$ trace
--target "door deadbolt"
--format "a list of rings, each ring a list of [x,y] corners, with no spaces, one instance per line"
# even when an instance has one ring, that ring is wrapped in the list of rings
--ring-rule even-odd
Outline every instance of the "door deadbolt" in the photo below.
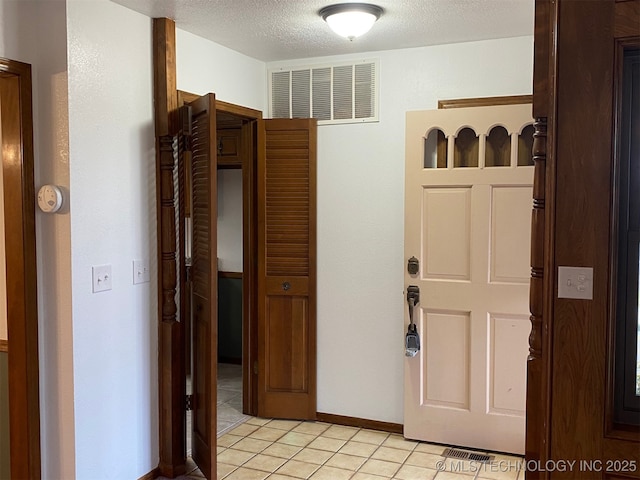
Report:
[[[414,256],[413,256],[408,260],[407,265],[407,270],[410,275],[414,275],[418,273],[419,269],[419,260]]]

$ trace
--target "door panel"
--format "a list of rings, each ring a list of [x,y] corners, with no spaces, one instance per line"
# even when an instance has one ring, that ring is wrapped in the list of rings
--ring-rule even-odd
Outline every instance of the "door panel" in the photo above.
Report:
[[[530,215],[514,216],[513,211],[523,212],[531,209],[532,195],[532,189],[528,186],[497,186],[492,189],[491,202],[491,248],[490,255],[491,261],[490,282],[521,283],[528,285],[530,276],[529,255],[522,255],[522,250],[530,251]]]
[[[423,189],[423,205],[422,212],[423,236],[426,240],[422,246],[423,250],[422,256],[425,260],[425,278],[431,279],[470,280],[470,260],[471,240],[470,236],[471,216],[471,187],[460,188],[435,187]]]
[[[267,301],[265,323],[265,357],[269,363],[266,369],[267,376],[266,381],[267,389],[273,392],[307,392],[309,380],[308,373],[305,367],[308,363],[306,347],[309,341],[308,334],[308,301],[302,297],[271,296]]]
[[[405,283],[420,287],[420,300],[414,314],[422,342],[421,352],[405,359],[405,410],[404,433],[407,438],[513,453],[524,453],[524,410],[529,327],[528,308],[530,229],[533,170],[531,166],[518,166],[517,141],[502,142],[504,149],[496,154],[508,159],[507,166],[484,167],[485,137],[496,124],[503,125],[513,140],[531,121],[530,104],[407,113],[407,145],[405,217],[405,256],[418,256],[422,266],[416,275],[405,273]],[[479,136],[464,163],[456,166],[454,155],[448,155],[448,164],[438,168],[425,168],[424,159],[436,151],[427,153],[429,130],[436,126],[444,133],[450,152],[454,149],[459,132],[474,130]]]
[[[436,371],[441,366],[447,365],[447,376],[429,375],[423,383],[423,405],[438,405],[467,410],[469,406],[469,378],[470,354],[469,350],[470,324],[470,312],[447,312],[429,311],[424,308],[421,332],[425,334],[425,346],[424,365],[425,371]]]
[[[258,414],[263,417],[282,418],[315,419],[316,411],[316,148],[316,121],[311,119],[259,121],[258,192],[258,303],[258,385]]]
[[[521,415],[525,410],[526,388],[526,363],[511,361],[528,349],[528,338],[530,331],[529,317],[525,316],[490,314],[489,347],[489,409],[491,413],[511,415]]]
[[[190,103],[192,132],[191,138],[192,232],[192,262],[191,273],[193,336],[193,406],[192,457],[203,473],[209,479],[216,478],[216,436],[217,414],[216,404],[217,344],[217,190],[215,95],[208,94]]]

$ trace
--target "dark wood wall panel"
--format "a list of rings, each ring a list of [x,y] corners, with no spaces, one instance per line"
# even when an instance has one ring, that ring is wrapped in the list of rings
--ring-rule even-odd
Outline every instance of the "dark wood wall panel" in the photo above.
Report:
[[[612,85],[614,45],[612,40],[611,21],[594,23],[593,19],[612,19],[614,3],[602,1],[582,2],[566,1],[560,3],[561,34],[558,41],[558,56],[561,60],[558,69],[557,164],[555,266],[588,266],[594,269],[593,300],[555,299],[553,345],[553,383],[551,436],[553,440],[551,452],[554,458],[602,458],[602,429],[594,433],[594,425],[604,425],[604,399],[608,301],[609,206],[612,160]],[[577,472],[566,478],[601,478],[600,472]],[[593,72],[585,82],[585,71]]]

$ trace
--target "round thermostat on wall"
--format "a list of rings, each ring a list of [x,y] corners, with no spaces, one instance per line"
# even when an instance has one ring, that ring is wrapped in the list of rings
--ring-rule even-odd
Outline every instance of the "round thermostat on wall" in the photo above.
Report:
[[[63,201],[62,191],[58,186],[52,185],[43,185],[38,192],[38,205],[41,210],[46,213],[52,213],[57,212],[61,208]]]

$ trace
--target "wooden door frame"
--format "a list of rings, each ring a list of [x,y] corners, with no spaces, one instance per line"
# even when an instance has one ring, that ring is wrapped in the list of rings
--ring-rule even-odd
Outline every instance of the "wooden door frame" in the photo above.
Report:
[[[547,0],[535,0],[533,99],[534,135],[533,149],[534,175],[531,245],[530,317],[532,326],[529,341],[529,353],[527,364],[526,434],[525,461],[538,461],[543,465],[550,459],[551,375],[552,362],[551,347],[556,276],[554,267],[555,249],[555,200],[556,178],[555,133],[555,113],[557,108],[556,87],[556,42],[558,10],[558,3]],[[528,479],[548,478],[548,472],[531,471],[526,474]]]
[[[176,60],[175,21],[165,18],[153,18],[154,115],[156,146],[156,184],[158,267],[157,281],[158,291],[158,346],[159,360],[158,373],[159,395],[159,475],[173,478],[186,472],[185,392],[186,388],[184,335],[184,323],[178,320],[178,305],[176,299],[178,283],[178,273],[176,238],[176,201],[174,189],[174,173],[177,166],[173,144],[179,129],[178,107],[179,103],[179,93],[177,89]],[[257,153],[257,119],[263,116],[259,111],[223,102],[217,101],[217,111],[223,111],[248,120],[243,127],[245,141],[252,158],[251,168],[243,169],[243,230],[245,254],[243,270],[243,410],[249,414],[257,413],[257,381],[253,366],[257,358],[256,274],[257,270],[255,217],[256,213],[255,176]],[[187,100],[186,94],[182,94],[182,101]]]
[[[242,171],[243,253],[242,292],[242,373],[243,413],[250,415],[257,415],[258,408],[257,381],[257,376],[253,367],[258,358],[257,329],[258,325],[257,310],[257,208],[256,200],[257,190],[256,176],[257,162],[257,120],[262,118],[262,112],[257,110],[222,101],[216,100],[216,114],[221,113],[234,117],[242,121],[241,133],[242,151]],[[178,106],[189,103],[196,99],[198,95],[178,90]]]
[[[6,251],[12,253],[6,255],[7,301],[7,324],[10,341],[8,348],[10,437],[11,453],[11,478],[39,479],[41,475],[39,388],[37,290],[33,129],[31,66],[24,63],[0,58],[0,98],[3,92],[16,103],[1,102],[3,138],[8,135],[10,142],[21,145],[17,154],[11,161],[2,159],[4,182],[5,233]],[[12,119],[13,127],[5,130],[6,126]]]
[[[588,325],[584,338],[571,338],[575,342],[589,342],[592,357],[604,353],[610,357],[612,349],[612,313],[611,298],[615,298],[611,277],[611,250],[592,265],[599,278],[610,277],[596,289],[595,283],[593,301],[584,303],[579,310],[580,319],[572,323],[557,315],[557,321],[562,320],[562,329],[555,330],[556,310],[556,280],[557,256],[575,249],[571,239],[563,234],[563,224],[556,225],[556,218],[567,219],[568,203],[557,204],[556,197],[559,170],[566,179],[568,165],[576,161],[569,156],[566,142],[572,143],[574,138],[562,142],[557,133],[566,117],[586,118],[598,110],[593,122],[601,122],[611,105],[591,109],[583,108],[589,114],[575,115],[576,98],[563,98],[564,105],[575,105],[570,116],[562,106],[563,121],[558,112],[558,99],[562,88],[585,92],[585,86],[558,82],[560,68],[577,71],[575,66],[563,67],[570,63],[569,56],[559,57],[561,46],[582,44],[575,39],[569,1],[535,0],[533,100],[534,132],[533,156],[535,165],[534,198],[532,222],[532,272],[530,301],[532,326],[528,364],[526,460],[544,466],[551,458],[575,458],[566,449],[571,439],[563,438],[558,425],[575,435],[571,429],[577,418],[585,418],[585,405],[589,405],[589,415],[596,419],[593,431],[600,430],[607,439],[630,438],[629,432],[615,432],[611,420],[611,385],[608,381],[613,369],[612,363],[602,365],[602,371],[590,375],[592,385],[582,385],[592,396],[582,396],[578,406],[573,404],[580,385],[574,384],[571,397],[564,395],[552,381],[561,382],[558,369],[565,359],[554,358],[554,342],[556,354],[563,349],[559,344],[567,339],[567,332]],[[638,1],[617,0],[609,3],[601,2],[616,21],[602,14],[603,25],[593,24],[594,31],[599,28],[602,35],[612,25],[611,45],[602,48],[614,53],[623,39],[638,38]],[[602,204],[591,214],[604,217],[613,200],[592,188],[588,193]],[[585,438],[580,452],[583,460],[592,460],[603,453]],[[580,244],[583,254],[595,256],[592,252],[604,243],[601,236],[597,241],[593,237]],[[546,479],[554,475],[547,471],[528,470],[527,479]],[[591,178],[584,176],[579,180],[592,182],[580,188],[588,189],[595,184],[606,184],[606,178]],[[594,371],[593,362],[578,362],[571,366]],[[601,150],[593,154],[602,169],[602,161],[610,161]],[[591,158],[580,165],[591,170],[596,163]],[[603,91],[599,82],[588,86],[592,91]],[[602,420],[592,416],[602,405]],[[602,131],[603,136],[616,134],[606,126]],[[611,474],[613,478],[626,478],[630,473]],[[579,149],[572,152],[578,158],[583,158],[583,153]],[[557,448],[563,441],[565,450],[558,454]],[[623,452],[623,444],[616,445],[616,452]],[[601,71],[599,76],[604,79],[609,72]],[[572,128],[579,132],[581,126],[577,123]],[[607,284],[606,300],[602,284]],[[574,418],[565,418],[569,410]],[[563,185],[563,191],[574,186]],[[605,339],[594,344],[594,338]],[[571,203],[581,203],[579,197]],[[591,388],[596,383],[601,390]],[[584,79],[588,72],[580,72]],[[616,102],[612,91],[611,101]]]

